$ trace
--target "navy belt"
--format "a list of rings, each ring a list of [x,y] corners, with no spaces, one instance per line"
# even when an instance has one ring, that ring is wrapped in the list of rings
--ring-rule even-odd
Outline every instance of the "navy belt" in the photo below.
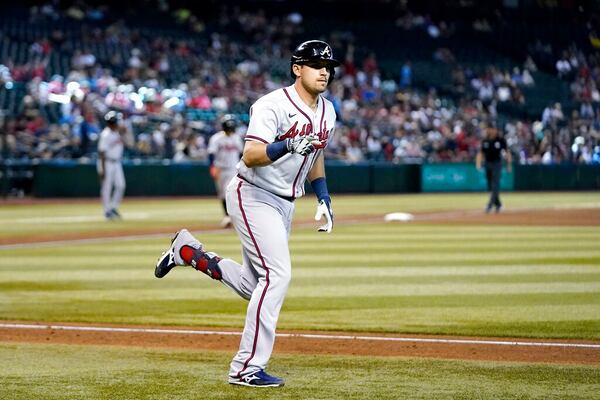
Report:
[[[270,193],[280,198],[290,202],[294,202],[295,201],[295,197],[291,197],[279,195],[275,193],[268,191]],[[237,174],[237,177],[245,182],[249,184],[260,188],[260,187],[250,182],[239,174]],[[262,188],[260,189],[267,190],[263,188]]]

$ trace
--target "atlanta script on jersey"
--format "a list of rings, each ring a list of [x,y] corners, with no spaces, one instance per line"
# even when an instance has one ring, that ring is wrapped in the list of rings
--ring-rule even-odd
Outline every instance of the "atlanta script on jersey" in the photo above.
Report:
[[[312,134],[316,134],[325,147],[333,135],[335,126],[336,116],[332,103],[319,95],[316,112],[312,111],[300,98],[293,85],[269,93],[256,101],[250,110],[250,122],[245,140],[253,140],[268,144],[290,138]],[[304,195],[304,184],[307,175],[322,149],[306,156],[295,154],[287,154],[270,165],[262,167],[249,168],[244,164],[243,160],[238,163],[238,173],[247,181],[257,186],[280,196],[296,198]]]

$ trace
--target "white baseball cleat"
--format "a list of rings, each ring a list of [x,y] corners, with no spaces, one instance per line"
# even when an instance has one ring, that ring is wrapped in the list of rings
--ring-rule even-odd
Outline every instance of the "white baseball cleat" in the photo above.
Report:
[[[182,258],[180,254],[181,248],[186,245],[198,250],[202,250],[202,245],[187,229],[183,229],[176,233],[171,242],[169,249],[162,253],[161,257],[158,260],[155,269],[155,276],[160,279],[170,272],[170,270],[176,266],[185,266],[187,265]]]

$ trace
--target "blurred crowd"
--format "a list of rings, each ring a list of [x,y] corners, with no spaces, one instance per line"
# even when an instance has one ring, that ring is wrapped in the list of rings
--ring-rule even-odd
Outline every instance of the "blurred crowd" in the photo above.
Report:
[[[48,37],[40,37],[29,45],[27,62],[19,64],[9,59],[0,61],[0,84],[8,91],[22,85],[26,90],[16,115],[5,115],[6,147],[2,153],[15,158],[43,159],[95,157],[97,136],[103,127],[103,115],[110,110],[121,110],[133,144],[127,151],[129,157],[172,159],[176,161],[206,160],[208,138],[219,129],[221,115],[232,114],[239,120],[238,132],[243,135],[250,105],[262,94],[291,83],[288,73],[290,52],[304,32],[302,14],[294,13],[278,17],[267,17],[262,11],[244,12],[238,9],[224,9],[217,23],[218,29],[208,33],[204,22],[183,9],[171,14],[173,29],[157,35],[153,31],[129,27],[121,21],[87,26],[87,21],[103,22],[106,15],[102,9],[80,6],[63,11],[48,5],[30,9],[30,21],[70,19],[80,21],[79,46],[71,46],[68,32],[54,29]],[[377,54],[356,55],[353,36],[334,33],[324,38],[333,45],[343,63],[326,95],[334,104],[339,119],[334,140],[327,149],[328,157],[351,162],[370,160],[400,163],[449,161],[464,162],[473,161],[486,125],[496,124],[505,135],[509,147],[520,163],[600,162],[600,56],[570,49],[556,64],[558,77],[569,81],[573,97],[580,107],[565,114],[559,100],[546,108],[535,122],[499,117],[496,104],[504,102],[526,103],[523,88],[534,86],[535,63],[529,57],[523,65],[505,69],[492,65],[478,71],[457,63],[449,49],[436,51],[434,58],[452,65],[450,81],[459,97],[448,99],[433,89],[416,88],[413,82],[413,65],[407,60],[396,76],[384,73],[379,66]],[[50,73],[49,61],[53,53],[70,55],[68,71],[62,75]],[[426,27],[431,36],[449,34],[450,28],[445,25],[432,32],[431,23]],[[404,25],[420,21],[422,17],[415,15],[398,21]],[[478,21],[477,29],[492,29],[483,21]]]

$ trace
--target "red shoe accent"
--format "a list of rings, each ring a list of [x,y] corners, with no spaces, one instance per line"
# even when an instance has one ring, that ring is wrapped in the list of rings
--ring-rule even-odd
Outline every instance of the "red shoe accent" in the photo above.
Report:
[[[192,266],[193,268],[206,274],[212,278],[218,280],[222,280],[222,275],[217,263],[222,259],[217,256],[210,258],[206,253],[201,250],[197,250],[190,246],[185,245],[180,248],[180,256],[186,264]]]
[[[194,254],[194,249],[190,246],[185,245],[181,247],[180,251],[180,255],[183,260],[186,264],[191,265],[192,263],[193,258]]]
[[[192,264],[194,268],[204,273],[207,273],[208,269],[208,260],[202,255],[195,260],[194,260]]]

